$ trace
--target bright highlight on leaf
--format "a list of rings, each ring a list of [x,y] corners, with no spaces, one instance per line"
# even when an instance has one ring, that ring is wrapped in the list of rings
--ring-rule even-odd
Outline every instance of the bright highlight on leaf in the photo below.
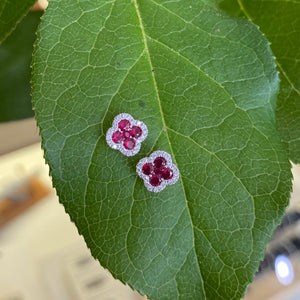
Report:
[[[205,1],[128,0],[96,1],[51,0],[39,30],[33,66],[33,91],[34,107],[53,181],[61,202],[83,236],[94,257],[117,278],[152,299],[240,299],[258,267],[266,246],[287,205],[291,186],[290,165],[277,133],[274,111],[278,89],[278,76],[267,40],[251,22],[227,16]],[[125,111],[145,123],[149,131],[147,139],[143,143],[139,155],[127,158],[107,145],[105,135],[115,116]],[[136,166],[141,157],[148,157],[155,149],[171,153],[173,163],[179,168],[180,177],[177,183],[156,194],[147,190],[136,172]]]

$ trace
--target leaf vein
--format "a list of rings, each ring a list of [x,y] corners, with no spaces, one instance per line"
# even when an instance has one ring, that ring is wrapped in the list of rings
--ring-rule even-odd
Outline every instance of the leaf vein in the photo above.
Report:
[[[164,118],[164,114],[162,109],[161,102],[155,77],[154,72],[152,72],[153,68],[153,67],[149,51],[147,42],[147,38],[140,13],[138,5],[137,0],[133,0],[140,25],[143,37],[144,44],[145,48],[148,58],[150,66],[150,70],[152,75],[154,86],[158,102],[164,128],[165,130],[166,128],[166,133],[170,149],[174,158],[175,164],[176,160],[173,149],[170,142],[169,136],[168,136],[166,123]],[[187,208],[188,206],[188,202],[186,193],[184,185],[182,180],[180,177],[180,180],[183,190],[185,198],[186,206]],[[199,266],[199,261],[197,265],[198,267],[199,273],[201,277],[202,285],[204,293],[206,294],[205,288],[203,280]],[[187,209],[191,224],[192,225],[193,224],[191,216],[189,209]],[[194,231],[193,233],[193,244],[195,248],[195,242]]]

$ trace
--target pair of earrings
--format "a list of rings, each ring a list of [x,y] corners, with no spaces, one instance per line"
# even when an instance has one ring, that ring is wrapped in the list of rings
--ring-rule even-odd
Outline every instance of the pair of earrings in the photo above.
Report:
[[[142,122],[133,118],[130,114],[122,113],[115,117],[111,128],[109,128],[106,134],[106,139],[107,143],[112,149],[119,150],[124,156],[135,156],[140,150],[141,144],[146,138],[148,134],[147,126]],[[179,171],[175,164],[173,164],[170,154],[164,151],[154,151],[151,155],[140,160],[136,167],[137,174],[144,180],[144,184],[147,189],[152,192],[161,192],[167,185],[171,185],[176,183],[179,177]]]

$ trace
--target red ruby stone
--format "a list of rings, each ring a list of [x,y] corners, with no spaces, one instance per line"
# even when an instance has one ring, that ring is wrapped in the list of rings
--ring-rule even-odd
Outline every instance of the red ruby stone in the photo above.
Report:
[[[120,143],[124,140],[123,134],[119,131],[115,131],[112,136],[112,138],[113,142],[117,144]]]
[[[154,160],[154,164],[156,168],[163,168],[165,166],[167,162],[165,158],[163,157],[158,157]]]
[[[137,138],[141,136],[142,134],[142,130],[141,128],[137,126],[133,126],[130,132],[130,133],[132,137]]]
[[[153,167],[152,163],[147,163],[145,164],[144,164],[142,168],[142,172],[146,175],[150,175],[152,173]]]
[[[163,179],[168,180],[172,179],[173,177],[173,173],[172,169],[168,168],[167,168],[163,170],[161,176]]]
[[[127,119],[122,119],[118,124],[119,129],[122,131],[127,130],[129,129],[131,124],[130,123]]]
[[[130,132],[128,131],[124,131],[123,134],[124,138],[130,138],[131,136]]]
[[[127,138],[126,140],[125,138],[124,144],[123,144],[125,148],[125,149],[130,150],[134,149],[135,145],[135,140],[131,138]]]
[[[160,186],[161,182],[161,178],[155,175],[153,175],[149,180],[150,184],[153,186]]]
[[[153,173],[159,177],[162,177],[163,169],[161,168],[154,168]]]

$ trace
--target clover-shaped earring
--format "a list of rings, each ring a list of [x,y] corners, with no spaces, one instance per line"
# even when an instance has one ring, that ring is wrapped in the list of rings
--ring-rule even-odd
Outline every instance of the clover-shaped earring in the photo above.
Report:
[[[137,165],[136,170],[138,175],[144,180],[144,184],[147,189],[148,190],[156,193],[162,191],[167,185],[171,185],[176,183],[179,177],[179,173],[178,169],[175,164],[172,163],[172,159],[170,155],[166,152],[162,151],[155,151],[148,157],[141,159]]]
[[[119,151],[126,156],[132,156],[136,155],[139,151],[141,146],[141,142],[145,140],[148,134],[148,130],[146,125],[142,122],[134,119],[130,114],[125,113],[121,113],[115,117],[111,128],[109,128],[106,134],[106,139],[107,143],[111,148]]]

